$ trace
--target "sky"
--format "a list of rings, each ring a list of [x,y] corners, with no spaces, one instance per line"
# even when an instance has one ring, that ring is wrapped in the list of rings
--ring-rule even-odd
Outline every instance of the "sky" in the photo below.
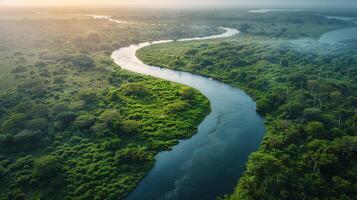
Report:
[[[302,7],[307,6],[333,6],[344,7],[342,6],[351,7],[357,7],[357,0],[0,0],[0,5],[4,6],[8,5],[15,6],[46,6],[50,5],[55,6],[78,5],[107,5],[130,6],[138,6],[161,7],[203,7],[210,6],[208,7],[242,6],[250,6],[248,5],[257,6],[298,6]]]

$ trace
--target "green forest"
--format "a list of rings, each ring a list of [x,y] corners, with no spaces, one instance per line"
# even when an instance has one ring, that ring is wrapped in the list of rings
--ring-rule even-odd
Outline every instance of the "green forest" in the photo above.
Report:
[[[158,37],[188,37],[195,34],[219,31],[215,29],[203,29],[188,27],[184,29],[172,26],[166,31],[161,31],[164,27],[136,27],[129,25],[117,25],[101,20],[93,20],[88,18],[76,19],[0,19],[0,89],[0,199],[20,200],[25,199],[123,199],[138,183],[153,166],[155,155],[161,151],[168,150],[177,143],[179,139],[188,138],[195,133],[197,126],[210,111],[209,101],[194,89],[181,85],[132,73],[122,69],[111,61],[110,54],[116,48],[140,41],[153,40]]]
[[[216,198],[225,200],[357,200],[357,48],[357,40],[345,40],[345,45],[337,47],[319,43],[318,39],[324,32],[354,26],[351,22],[325,18],[322,14],[337,14],[325,11],[318,15],[313,12],[276,12],[257,14],[240,10],[214,11],[136,11],[110,9],[103,11],[86,9],[54,10],[44,14],[27,10],[6,12],[0,9],[0,200],[36,200],[40,199],[67,200],[117,200],[126,198],[154,166],[156,157],[160,152],[169,151],[183,139],[190,139],[197,131],[198,126],[211,111],[210,102],[200,91],[187,86],[124,70],[113,62],[111,55],[113,51],[131,44],[160,40],[175,40],[171,43],[148,46],[137,51],[138,58],[147,64],[205,76],[243,90],[256,102],[257,112],[264,117],[266,132],[258,150],[250,155],[245,169],[232,193]],[[224,33],[219,27],[237,28],[241,33],[233,37],[209,40],[180,42],[176,39],[209,36]],[[93,18],[88,15],[95,12],[130,22],[121,24]],[[355,15],[353,11],[345,15]]]
[[[138,51],[139,58],[148,64],[158,66],[200,74],[213,78],[243,89],[254,98],[257,104],[257,111],[264,116],[267,131],[258,151],[251,154],[245,171],[236,188],[234,194],[225,196],[224,199],[237,200],[243,200],[262,199],[267,200],[284,199],[289,200],[314,199],[329,200],[327,199],[351,200],[357,198],[357,164],[356,160],[357,132],[357,115],[356,111],[357,99],[357,51],[353,48],[334,48],[319,44],[311,43],[312,49],[306,49],[295,43],[296,36],[289,34],[289,29],[285,30],[286,36],[276,35],[281,29],[263,31],[256,34],[254,30],[249,28],[246,32],[231,39],[191,42],[179,42],[148,47]],[[308,34],[309,26],[306,30],[300,30]],[[302,22],[302,24],[309,24],[314,22]],[[319,31],[324,32],[324,27]],[[311,33],[312,38],[316,33]]]

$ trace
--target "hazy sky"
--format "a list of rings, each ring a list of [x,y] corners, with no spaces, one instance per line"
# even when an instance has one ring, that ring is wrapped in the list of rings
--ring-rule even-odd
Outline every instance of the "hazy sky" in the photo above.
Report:
[[[0,5],[16,5],[21,6],[34,5],[38,6],[39,5],[122,5],[131,6],[136,5],[145,6],[162,7],[175,6],[179,7],[210,6],[229,6],[233,5],[237,6],[242,5],[253,5],[276,6],[282,5],[303,6],[337,6],[341,7],[345,6],[350,7],[357,7],[357,0],[0,0]]]

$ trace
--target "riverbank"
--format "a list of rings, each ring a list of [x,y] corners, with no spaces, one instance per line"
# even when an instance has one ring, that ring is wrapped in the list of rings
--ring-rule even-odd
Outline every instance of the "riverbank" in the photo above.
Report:
[[[0,20],[0,71],[0,82],[5,84],[1,85],[0,102],[0,199],[51,199],[55,200],[72,199],[124,199],[154,165],[154,156],[161,151],[168,150],[184,138],[189,138],[197,132],[197,127],[211,110],[207,98],[194,89],[170,82],[136,74],[119,68],[110,58],[111,51],[117,47],[157,38],[193,37],[210,33],[216,33],[216,29],[208,29],[197,27],[178,27],[175,31],[172,24],[168,31],[162,31],[163,26],[139,26],[128,24],[118,24],[101,20],[85,19],[47,19],[45,14],[41,20],[24,19]]]
[[[309,52],[290,47],[284,40],[265,39],[261,37],[246,36],[207,42],[175,43],[159,45],[146,48],[138,52],[138,57],[148,64],[186,71],[218,79],[246,89],[256,101],[258,111],[265,116],[267,131],[259,150],[250,156],[246,169],[233,195],[225,197],[229,199],[249,200],[254,199],[308,199],[317,198],[321,199],[334,197],[339,198],[352,199],[356,192],[350,187],[344,187],[342,191],[336,180],[340,180],[352,185],[354,178],[348,175],[356,165],[352,157],[345,154],[354,155],[353,147],[357,145],[355,135],[356,129],[355,122],[356,112],[353,107],[356,94],[355,67],[357,63],[353,56],[357,52],[353,49],[341,49],[330,52]],[[326,160],[320,160],[323,156]]]
[[[128,196],[127,200],[145,199],[149,200],[164,199],[201,199],[212,200],[221,195],[233,191],[236,181],[242,173],[249,154],[257,149],[264,134],[264,129],[263,120],[256,112],[256,107],[251,98],[242,91],[220,82],[201,76],[188,73],[146,65],[136,57],[137,50],[155,44],[159,44],[172,43],[172,40],[143,43],[119,49],[112,54],[112,57],[116,63],[124,69],[190,86],[198,90],[209,99],[212,111],[199,126],[198,133],[188,140],[183,140],[170,151],[160,153],[156,158],[155,166],[141,182],[134,192]],[[238,33],[236,29],[223,28],[226,32],[219,35],[197,38],[179,39],[176,43],[199,40],[206,40],[230,37]]]

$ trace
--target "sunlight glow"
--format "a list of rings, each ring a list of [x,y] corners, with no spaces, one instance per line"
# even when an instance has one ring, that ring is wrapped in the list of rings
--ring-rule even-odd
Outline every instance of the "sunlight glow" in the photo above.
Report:
[[[244,5],[275,6],[281,5],[282,6],[314,6],[318,5],[321,6],[321,0],[257,0],[99,0],[101,1],[95,0],[0,0],[0,6],[74,6],[72,5],[82,6],[86,5],[97,6],[113,5],[120,6],[139,6],[162,7],[197,7],[208,6],[212,7],[219,6],[240,6]],[[357,6],[354,0],[324,0],[324,6],[332,5],[337,6],[350,6],[354,7]]]

